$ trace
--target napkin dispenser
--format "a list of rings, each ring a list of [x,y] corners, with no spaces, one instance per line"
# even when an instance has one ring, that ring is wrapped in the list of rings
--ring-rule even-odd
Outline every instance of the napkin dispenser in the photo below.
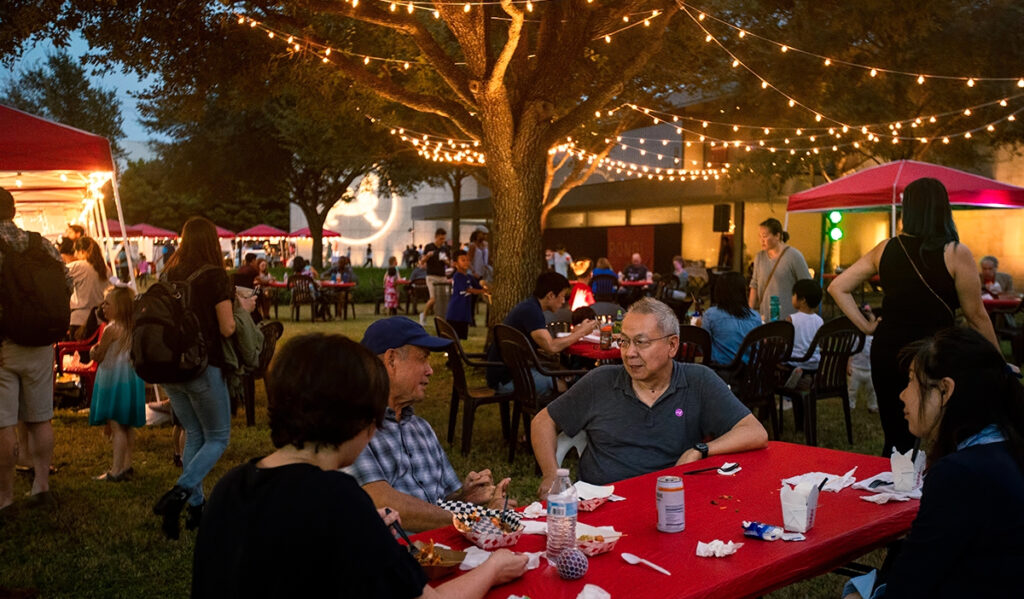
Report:
[[[780,497],[783,516],[784,530],[805,533],[813,526],[816,512],[819,492],[818,486],[811,483],[802,483],[791,487],[784,483],[780,493]]]
[[[926,462],[926,456],[923,450],[917,452],[916,459],[912,460],[914,449],[902,454],[898,452],[894,448],[890,458],[893,481],[893,490],[899,492],[909,492],[919,488],[923,480],[923,474]]]

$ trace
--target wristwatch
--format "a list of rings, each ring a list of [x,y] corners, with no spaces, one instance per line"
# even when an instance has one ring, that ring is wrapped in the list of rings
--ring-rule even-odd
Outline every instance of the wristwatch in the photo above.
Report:
[[[701,453],[701,458],[703,459],[708,457],[709,453],[709,449],[706,443],[702,442],[695,444],[693,448]]]

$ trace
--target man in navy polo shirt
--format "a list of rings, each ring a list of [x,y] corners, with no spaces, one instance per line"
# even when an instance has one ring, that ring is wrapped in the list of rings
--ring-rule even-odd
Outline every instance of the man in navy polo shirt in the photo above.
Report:
[[[404,528],[414,531],[428,530],[452,524],[452,510],[472,508],[472,504],[502,509],[510,479],[505,479],[495,485],[490,471],[470,472],[464,481],[460,481],[429,423],[413,413],[413,405],[425,399],[425,392],[431,375],[430,352],[447,349],[451,341],[427,334],[423,327],[408,318],[397,316],[373,322],[360,343],[378,356],[388,373],[390,384],[388,404],[383,424],[365,449],[345,471],[355,478],[379,508],[388,507],[400,512]]]
[[[568,280],[560,274],[553,272],[545,272],[538,277],[532,296],[517,304],[504,319],[503,323],[521,331],[530,339],[535,348],[551,354],[557,354],[596,329],[596,322],[591,319],[585,320],[576,326],[568,336],[560,338],[553,338],[548,331],[544,311],[554,312],[560,309],[567,299],[570,286]],[[487,385],[501,393],[511,392],[513,384],[511,374],[505,366],[494,366],[487,369]],[[542,376],[534,370],[534,384],[539,395],[551,390],[553,386],[551,377]],[[499,348],[495,342],[489,349],[488,360],[497,362],[501,361]]]

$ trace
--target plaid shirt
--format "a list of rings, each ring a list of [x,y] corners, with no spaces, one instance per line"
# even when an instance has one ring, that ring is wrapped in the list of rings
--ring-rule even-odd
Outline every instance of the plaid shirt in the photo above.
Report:
[[[16,251],[21,252],[27,248],[29,240],[29,234],[14,224],[13,220],[8,219],[4,220],[0,220],[0,237]],[[42,245],[53,257],[57,261],[63,266],[64,263],[56,247],[43,238]],[[65,266],[66,282],[69,290],[73,289],[73,284]],[[3,262],[4,257],[2,251],[0,251],[0,275],[2,275]],[[0,314],[2,314],[2,307],[0,307]]]
[[[393,408],[387,407],[383,426],[379,428],[369,444],[352,465],[343,470],[353,476],[361,486],[373,482],[383,480],[398,491],[418,498],[432,504],[458,490],[462,484],[443,450],[431,425],[425,420],[414,415],[412,407],[403,408],[401,421],[397,420]]]

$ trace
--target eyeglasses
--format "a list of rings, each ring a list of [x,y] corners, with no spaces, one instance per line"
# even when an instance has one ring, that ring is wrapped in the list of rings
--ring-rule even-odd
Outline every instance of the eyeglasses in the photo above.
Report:
[[[649,348],[656,341],[669,338],[675,336],[674,333],[660,337],[647,339],[647,338],[630,339],[630,338],[620,335],[619,342],[618,342],[621,350],[626,350],[633,344],[639,351],[643,351]]]

